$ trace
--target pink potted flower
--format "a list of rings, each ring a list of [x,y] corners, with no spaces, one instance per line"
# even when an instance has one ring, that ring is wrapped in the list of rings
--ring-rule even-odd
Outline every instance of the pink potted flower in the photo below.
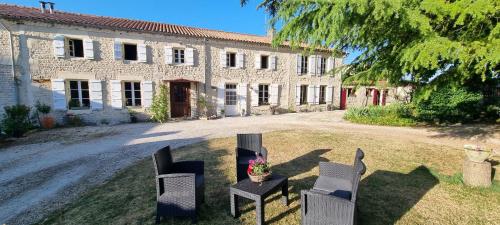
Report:
[[[262,182],[266,180],[270,177],[271,174],[270,165],[265,159],[259,156],[254,160],[249,160],[249,166],[247,170],[247,173],[249,177],[252,182]]]

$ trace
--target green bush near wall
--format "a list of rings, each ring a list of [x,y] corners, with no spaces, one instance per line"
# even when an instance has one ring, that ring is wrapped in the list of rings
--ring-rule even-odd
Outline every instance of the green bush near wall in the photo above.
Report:
[[[169,118],[170,107],[169,96],[169,88],[164,85],[160,85],[159,90],[155,96],[154,95],[153,100],[151,108],[151,119],[154,121],[162,123],[167,122]]]
[[[437,123],[456,123],[479,122],[499,122],[500,108],[498,101],[490,100],[486,101],[481,93],[470,91],[464,88],[445,88],[436,91],[427,99],[418,99],[409,104],[394,104],[386,106],[369,106],[365,107],[349,108],[344,116],[346,120],[357,123],[396,126],[413,126],[422,123],[432,124]]]
[[[488,106],[483,104],[483,96],[479,93],[469,91],[464,88],[455,89],[451,88],[444,88],[434,92],[429,98],[415,101],[414,113],[416,118],[423,121],[430,122],[450,122],[454,123],[459,122],[469,122],[480,118],[482,112],[487,110]]]
[[[14,105],[12,106],[8,106],[4,107],[5,114],[4,112],[2,123],[1,125],[3,130],[8,136],[17,137],[15,138],[21,137],[30,130],[31,126],[30,115],[31,108],[27,106],[23,105]]]
[[[345,114],[344,119],[357,123],[377,125],[402,126],[413,126],[417,124],[417,121],[413,118],[411,106],[406,104],[392,104],[387,106],[375,106],[359,107],[349,108]]]

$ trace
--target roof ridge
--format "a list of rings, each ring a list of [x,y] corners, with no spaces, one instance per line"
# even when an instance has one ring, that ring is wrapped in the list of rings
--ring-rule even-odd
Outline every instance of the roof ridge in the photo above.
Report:
[[[59,10],[54,10],[56,13],[61,14],[71,15],[84,16],[96,18],[109,19],[115,19],[128,21],[133,22],[138,22],[153,23],[159,25],[175,26],[178,27],[201,30],[206,31],[221,32],[231,34],[244,35],[263,38],[269,37],[265,35],[261,35],[245,33],[231,31],[227,31],[218,29],[213,29],[201,27],[196,27],[187,25],[183,25],[170,23],[156,21],[152,21],[137,19],[126,18],[120,17],[107,16],[91,14],[86,14],[82,13],[65,11]],[[34,10],[38,11],[39,9],[35,7],[4,3],[0,3],[0,4],[5,6],[22,8],[27,9]]]

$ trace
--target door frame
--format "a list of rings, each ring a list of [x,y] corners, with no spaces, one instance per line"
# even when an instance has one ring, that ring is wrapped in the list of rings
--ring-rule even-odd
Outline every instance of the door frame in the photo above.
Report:
[[[169,96],[170,102],[170,113],[172,118],[190,117],[191,115],[191,82],[187,81],[169,81],[169,86],[170,92]],[[186,101],[186,105],[184,109],[182,109],[184,112],[182,116],[174,115],[176,116],[173,115],[174,109],[174,86],[176,85],[183,85],[187,86]]]

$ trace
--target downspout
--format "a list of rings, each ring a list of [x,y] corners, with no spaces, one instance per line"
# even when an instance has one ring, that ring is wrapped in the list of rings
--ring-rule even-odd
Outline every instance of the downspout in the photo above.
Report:
[[[15,96],[16,99],[15,100],[16,104],[20,105],[20,101],[19,92],[15,75],[15,67],[14,48],[12,39],[12,32],[5,26],[1,20],[0,19],[0,24],[2,28],[6,30],[9,34],[10,56],[11,54],[11,69],[12,77],[14,82]]]

